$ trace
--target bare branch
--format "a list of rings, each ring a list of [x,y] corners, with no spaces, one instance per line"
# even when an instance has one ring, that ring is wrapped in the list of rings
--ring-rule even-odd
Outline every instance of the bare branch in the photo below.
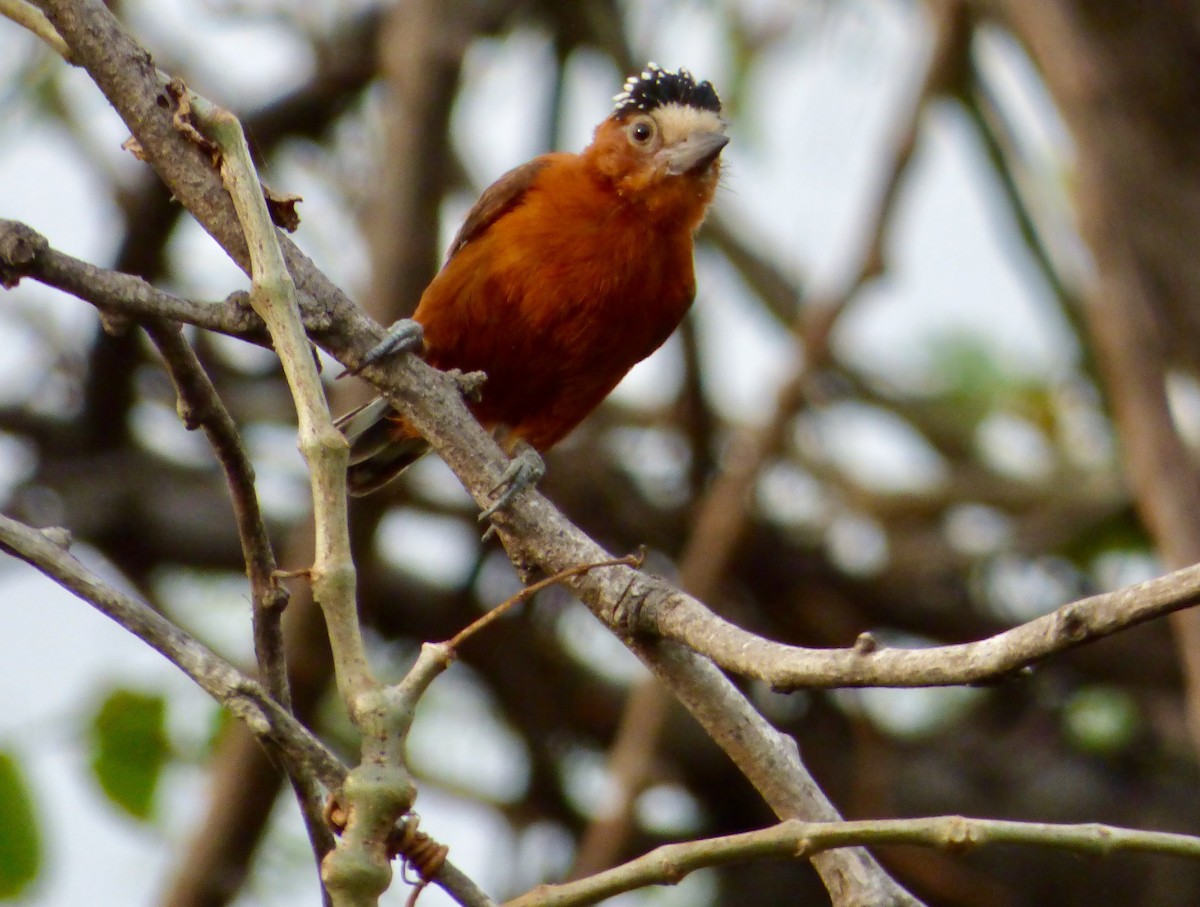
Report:
[[[172,93],[181,105],[190,100],[203,127],[213,138],[221,154],[221,171],[244,229],[252,263],[251,305],[267,324],[295,401],[299,422],[299,444],[310,469],[316,532],[316,557],[310,575],[316,597],[326,615],[340,691],[354,715],[353,696],[373,686],[357,618],[354,568],[350,556],[346,507],[345,474],[348,445],[333,424],[308,340],[301,326],[293,282],[278,244],[277,231],[266,208],[240,124],[232,114],[208,104],[179,85]]]
[[[67,62],[72,62],[69,48],[42,12],[24,0],[0,0],[0,14],[32,32]]]
[[[1166,854],[1200,860],[1200,838],[1188,835],[1138,830],[1098,824],[1068,825],[944,816],[914,819],[870,820],[826,823],[789,820],[765,829],[733,835],[661,846],[628,863],[571,883],[538,886],[526,894],[504,903],[503,907],[582,907],[622,893],[652,885],[674,885],[696,869],[765,858],[792,859],[842,847],[889,844],[925,846],[956,853],[996,844],[1019,844],[1058,848],[1072,852],[1108,856],[1118,851]]]
[[[215,192],[204,161],[162,126],[163,113],[154,102],[160,87],[151,76],[125,80],[113,74],[116,61],[139,58],[139,50],[117,26],[104,19],[108,12],[97,2],[74,3],[72,13],[85,8],[90,26],[86,30],[65,13],[55,20],[127,121],[172,190],[242,262],[246,261],[245,249],[223,193]],[[408,356],[383,368],[367,368],[366,375],[377,383],[430,440],[478,499],[483,500],[498,477],[504,461],[495,445],[470,419],[451,381]],[[539,494],[525,494],[500,522],[502,536],[514,556],[552,573],[605,558],[604,552],[561,517]],[[645,617],[665,620],[667,607],[655,614],[655,606],[700,604],[625,568],[614,568],[571,581],[596,614],[623,635],[655,625]],[[316,338],[346,364],[354,365],[380,333],[284,239],[281,244],[298,288],[318,305],[325,304],[331,316],[329,329],[317,332]],[[780,744],[771,730],[755,724],[740,730],[739,762],[778,809],[798,809],[813,790],[798,779],[799,759]],[[635,644],[639,652],[686,701],[692,686],[701,686],[720,674],[695,655],[680,659],[678,647]],[[712,708],[708,725],[722,746],[732,749],[734,733],[718,728],[716,719],[737,722],[753,711],[731,686]],[[855,660],[870,661],[866,643],[859,652],[835,653],[844,668]],[[865,874],[876,894],[883,874],[875,868]],[[45,0],[45,7],[60,7],[60,0]],[[903,899],[882,897],[874,903]]]
[[[309,574],[315,598],[324,613],[332,650],[337,684],[352,721],[363,734],[363,758],[337,794],[347,816],[336,845],[321,861],[321,875],[335,906],[372,905],[391,882],[390,855],[386,847],[387,835],[412,804],[416,790],[403,763],[402,733],[368,666],[357,610],[355,567],[350,552],[346,490],[347,442],[333,424],[295,299],[295,288],[278,243],[278,237],[262,195],[242,129],[235,116],[191,94],[178,82],[167,87],[180,106],[177,119],[183,118],[190,103],[221,156],[221,171],[243,226],[251,260],[251,304],[268,325],[298,412],[300,448],[310,468],[315,530],[315,559]]]
[[[1147,621],[1200,604],[1200,566],[1194,566],[1132,586],[1068,603],[1051,613],[984,640],[965,644],[919,649],[903,649],[883,646],[865,633],[853,648],[835,650],[792,647],[764,640],[716,617],[693,598],[661,588],[647,593],[633,623],[642,632],[661,634],[703,652],[727,670],[763,681],[782,691],[816,687],[879,686],[902,687],[942,686],[997,681],[1043,659]]]
[[[270,345],[265,325],[249,305],[246,293],[236,293],[223,303],[195,301],[177,297],[157,289],[139,277],[101,268],[55,250],[44,236],[22,223],[0,219],[0,285],[10,289],[27,277],[64,291],[92,304],[104,314],[117,314],[137,320],[157,318],[189,324],[261,345]]]
[[[271,695],[284,707],[290,709],[290,700],[279,620],[287,603],[287,590],[275,581],[276,561],[262,516],[254,483],[253,469],[237,428],[196,356],[176,324],[156,320],[146,324],[146,330],[162,354],[178,394],[180,417],[188,429],[203,428],[225,473],[250,582],[254,613],[255,648],[260,672]]]
[[[161,352],[177,392],[181,417],[187,428],[203,427],[225,474],[251,588],[253,637],[259,672],[271,697],[289,712],[293,711],[285,660],[281,620],[289,598],[286,589],[276,581],[276,562],[259,506],[252,467],[235,424],[177,324],[155,318],[146,324],[146,331]],[[299,803],[317,862],[333,846],[332,837],[322,819],[321,795],[308,765],[290,755],[283,761]]]
[[[593,563],[577,565],[563,570],[553,575],[526,586],[518,592],[486,613],[447,642],[447,646],[453,651],[457,650],[472,636],[481,631],[519,604],[529,600],[533,595],[553,585],[560,584],[567,579],[584,574],[603,567],[626,566],[636,569],[640,568],[644,560],[644,554],[640,553]]]
[[[68,534],[63,530],[36,530],[0,514],[0,544],[157,650],[248,726],[263,744],[292,753],[310,764],[326,788],[337,788],[347,772],[339,759],[274,700],[261,685],[232,666],[146,604],[110,586],[67,552]]]

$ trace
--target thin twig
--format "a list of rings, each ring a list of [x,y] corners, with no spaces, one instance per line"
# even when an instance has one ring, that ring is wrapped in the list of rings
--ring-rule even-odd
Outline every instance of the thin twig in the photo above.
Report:
[[[181,119],[188,104],[220,152],[221,171],[244,229],[252,265],[250,303],[268,326],[296,404],[300,447],[310,468],[316,533],[316,554],[310,576],[315,595],[326,615],[340,691],[352,713],[354,696],[373,687],[357,618],[354,569],[350,555],[344,478],[349,445],[334,426],[307,339],[301,324],[293,281],[282,256],[275,227],[269,215],[239,122],[232,114],[189,93],[181,83],[172,83],[181,110],[175,119]]]
[[[347,823],[335,846],[322,860],[322,880],[336,906],[372,905],[391,882],[391,871],[384,841],[397,820],[410,808],[416,791],[402,761],[402,739],[368,664],[357,612],[355,569],[350,552],[346,491],[347,443],[332,421],[307,338],[303,330],[293,284],[238,120],[232,114],[188,92],[182,83],[172,82],[167,91],[179,104],[174,121],[190,127],[192,109],[219,157],[221,173],[243,226],[251,260],[251,303],[267,324],[295,402],[299,425],[299,444],[310,470],[315,532],[315,556],[310,575],[314,596],[326,618],[338,687],[353,723],[363,734],[363,757],[339,793],[347,812]]]
[[[1046,658],[1156,618],[1200,604],[1200,564],[1135,585],[1081,599],[992,637],[970,643],[915,649],[887,647],[864,633],[854,647],[845,649],[817,649],[789,646],[763,639],[722,620],[697,601],[665,586],[646,592],[637,615],[636,631],[668,637],[705,653],[726,670],[767,683],[775,690],[873,686],[918,687],[975,684],[999,681]]]
[[[875,845],[915,845],[959,853],[994,844],[1016,844],[1058,848],[1072,852],[1104,856],[1119,852],[1141,852],[1200,859],[1200,836],[1137,830],[1098,824],[1055,824],[943,816],[911,819],[867,820],[844,822],[809,822],[791,820],[757,831],[661,846],[628,863],[574,882],[538,886],[526,894],[506,902],[502,907],[583,907],[619,894],[653,885],[675,885],[694,870],[763,858],[790,859],[809,856],[834,848]]]
[[[477,885],[471,877],[447,860],[443,864],[437,875],[431,880],[431,884],[437,885],[462,907],[496,907],[496,903]]]
[[[254,472],[237,427],[178,325],[155,320],[146,324],[147,332],[162,354],[178,395],[180,415],[186,427],[203,429],[223,469],[230,491],[238,531],[251,588],[255,646],[258,665],[264,683],[275,700],[290,710],[290,702],[280,620],[287,601],[286,589],[275,581],[276,561],[262,516],[254,483]]]
[[[274,700],[261,685],[232,666],[145,603],[110,586],[71,555],[67,549],[68,535],[64,530],[36,530],[0,514],[0,545],[85,601],[165,656],[246,725],[264,743],[304,756],[327,789],[340,786],[347,771],[338,758]]]
[[[221,302],[194,301],[177,297],[156,288],[139,277],[95,266],[54,249],[44,236],[23,223],[0,219],[0,285],[11,288],[26,277],[71,294],[93,305],[104,314],[121,315],[138,321],[159,318],[191,325],[260,345],[270,346],[270,339],[263,321],[250,307],[245,292],[238,292]],[[323,322],[318,315],[305,320],[310,329],[319,329]]]
[[[1047,242],[1037,220],[1032,187],[1022,178],[1020,157],[1016,150],[1011,127],[984,71],[974,64],[970,73],[970,84],[965,86],[960,99],[966,112],[977,132],[1026,249],[1056,300],[1063,315],[1070,323],[1078,336],[1086,336],[1086,327],[1083,317],[1083,304],[1079,291],[1072,286]],[[1093,351],[1085,348],[1080,354],[1090,357]]]
[[[448,641],[423,644],[415,663],[401,680],[385,689],[386,707],[393,733],[399,746],[403,746],[415,715],[418,702],[435,679],[448,668],[457,656],[457,650],[467,639],[483,630],[517,605],[549,586],[563,583],[604,567],[618,567],[639,568],[645,557],[641,552],[618,558],[609,558],[585,564],[570,566],[548,577],[527,586],[479,618]]]
[[[276,562],[259,505],[252,466],[235,424],[177,323],[151,318],[144,327],[162,354],[177,392],[181,417],[188,428],[203,427],[225,474],[251,588],[253,637],[259,673],[271,697],[290,713],[292,706],[284,650],[281,620],[288,598],[286,588],[275,580]],[[310,768],[298,754],[288,754],[283,762],[300,807],[317,862],[334,845],[331,834],[322,819],[322,797]]]
[[[73,62],[71,56],[69,47],[42,12],[24,0],[0,0],[0,14],[33,33],[68,63]]]
[[[561,584],[564,580],[583,575],[597,569],[616,566],[627,566],[637,570],[641,567],[645,557],[644,551],[622,557],[568,567],[550,576],[526,586],[518,592],[486,613],[445,643],[453,651],[457,651],[467,639],[481,631],[518,605],[526,601],[542,590],[556,584]]]

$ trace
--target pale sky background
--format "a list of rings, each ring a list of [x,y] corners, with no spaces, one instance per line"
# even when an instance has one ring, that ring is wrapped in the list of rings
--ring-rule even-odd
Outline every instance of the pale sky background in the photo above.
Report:
[[[204,776],[180,764],[166,778],[156,822],[141,826],[116,813],[90,781],[85,746],[69,732],[94,705],[89,693],[117,684],[169,692],[173,736],[184,746],[203,740],[211,710],[205,697],[161,658],[89,608],[7,558],[0,569],[0,747],[16,750],[29,773],[44,823],[48,865],[30,906],[153,904],[203,803]],[[734,112],[720,207],[814,286],[834,286],[849,266],[884,155],[925,59],[918,4],[890,0],[813,4],[800,29],[755,68],[747,106]],[[855,305],[836,335],[842,353],[897,381],[920,381],[933,341],[955,331],[976,335],[1014,369],[1039,377],[1060,374],[1075,350],[1031,267],[1012,252],[1019,244],[968,125],[957,109],[942,105],[927,125],[900,209],[890,275]],[[95,163],[125,175],[143,167],[118,148],[127,132],[83,74],[71,75],[67,101],[99,154],[82,157],[74,143],[20,104],[9,77],[33,47],[33,38],[0,19],[0,217],[28,222],[66,252],[105,265],[115,251],[114,210],[94,194]],[[247,109],[306,77],[309,51],[285,31],[265,22],[239,23],[213,13],[223,4],[198,0],[127,3],[135,31],[165,66],[179,61],[193,88],[220,103]],[[479,187],[537,152],[550,49],[543,36],[528,31],[474,47],[467,62],[467,86],[454,118],[457,144]],[[699,310],[712,390],[723,412],[742,421],[766,416],[791,351],[727,266],[704,254],[698,259]],[[452,844],[452,858],[494,894],[516,883],[505,868],[516,863],[553,868],[566,857],[563,843],[552,829],[537,829],[515,844],[490,810],[427,788],[418,802],[424,828]],[[520,746],[488,717],[487,705],[465,669],[437,682],[431,697],[472,714],[476,737],[467,742],[432,725],[414,733],[414,758],[470,766],[480,788],[499,794],[523,783]],[[268,181],[305,197],[297,242],[352,293],[364,286],[367,256],[340,201],[320,180],[340,165],[296,151]],[[1023,58],[998,37],[985,43],[985,70],[1020,130],[1051,215],[1066,220],[1060,175],[1065,169],[1066,141]],[[59,336],[81,342],[97,328],[91,307],[28,283],[0,298],[0,400],[23,399],[48,362],[39,340],[4,310],[35,308]],[[725,85],[730,68],[706,4],[637,3],[632,41],[649,58]],[[240,904],[319,904],[304,856],[301,827],[290,804],[281,812],[284,830]],[[843,416],[830,424],[839,456],[887,482],[904,484],[921,470],[921,459],[875,420]],[[564,148],[582,148],[624,78],[599,57],[575,56],[569,71]],[[246,281],[198,229],[183,230],[172,252],[188,262],[183,292],[218,299]],[[181,606],[204,636],[234,658],[250,656],[246,591],[231,585],[222,605]],[[617,393],[632,398],[660,395],[677,377],[677,350],[670,344],[631,374]],[[393,533],[408,551],[423,540],[442,555],[432,560],[452,574],[466,544],[457,527],[409,532],[400,520]],[[684,885],[619,903],[693,904],[701,901],[707,883],[701,873]],[[258,449],[294,473],[300,462],[288,439],[267,438]],[[603,789],[598,762],[579,766],[579,798],[592,802]],[[19,452],[0,442],[0,488],[8,488],[21,464]],[[183,432],[149,414],[143,429],[169,448]],[[576,645],[611,651],[582,617]],[[471,199],[463,197],[442,228],[448,238]],[[306,15],[321,16],[344,4],[307,3]],[[764,17],[785,0],[746,3]],[[430,907],[450,902],[430,888],[420,902]],[[396,884],[387,903],[403,904],[408,889]]]

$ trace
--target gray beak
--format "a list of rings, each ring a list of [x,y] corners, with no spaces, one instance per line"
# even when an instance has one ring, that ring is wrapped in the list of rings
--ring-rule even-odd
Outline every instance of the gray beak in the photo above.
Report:
[[[709,166],[717,157],[729,141],[729,137],[721,132],[702,131],[692,133],[685,139],[667,150],[667,172],[672,175],[682,175],[700,172]]]

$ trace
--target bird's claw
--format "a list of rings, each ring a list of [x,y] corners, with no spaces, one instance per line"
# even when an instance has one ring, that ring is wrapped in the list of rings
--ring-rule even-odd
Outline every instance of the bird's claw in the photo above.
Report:
[[[395,322],[388,328],[386,336],[364,355],[358,366],[345,369],[337,378],[341,378],[349,375],[356,375],[369,366],[397,353],[421,351],[424,343],[424,330],[420,322],[407,318]]]
[[[541,457],[533,447],[526,443],[521,442],[497,484],[491,490],[491,494],[499,494],[490,506],[484,509],[479,516],[479,521],[483,522],[491,518],[494,514],[508,506],[521,491],[536,485],[545,473],[545,464]]]

